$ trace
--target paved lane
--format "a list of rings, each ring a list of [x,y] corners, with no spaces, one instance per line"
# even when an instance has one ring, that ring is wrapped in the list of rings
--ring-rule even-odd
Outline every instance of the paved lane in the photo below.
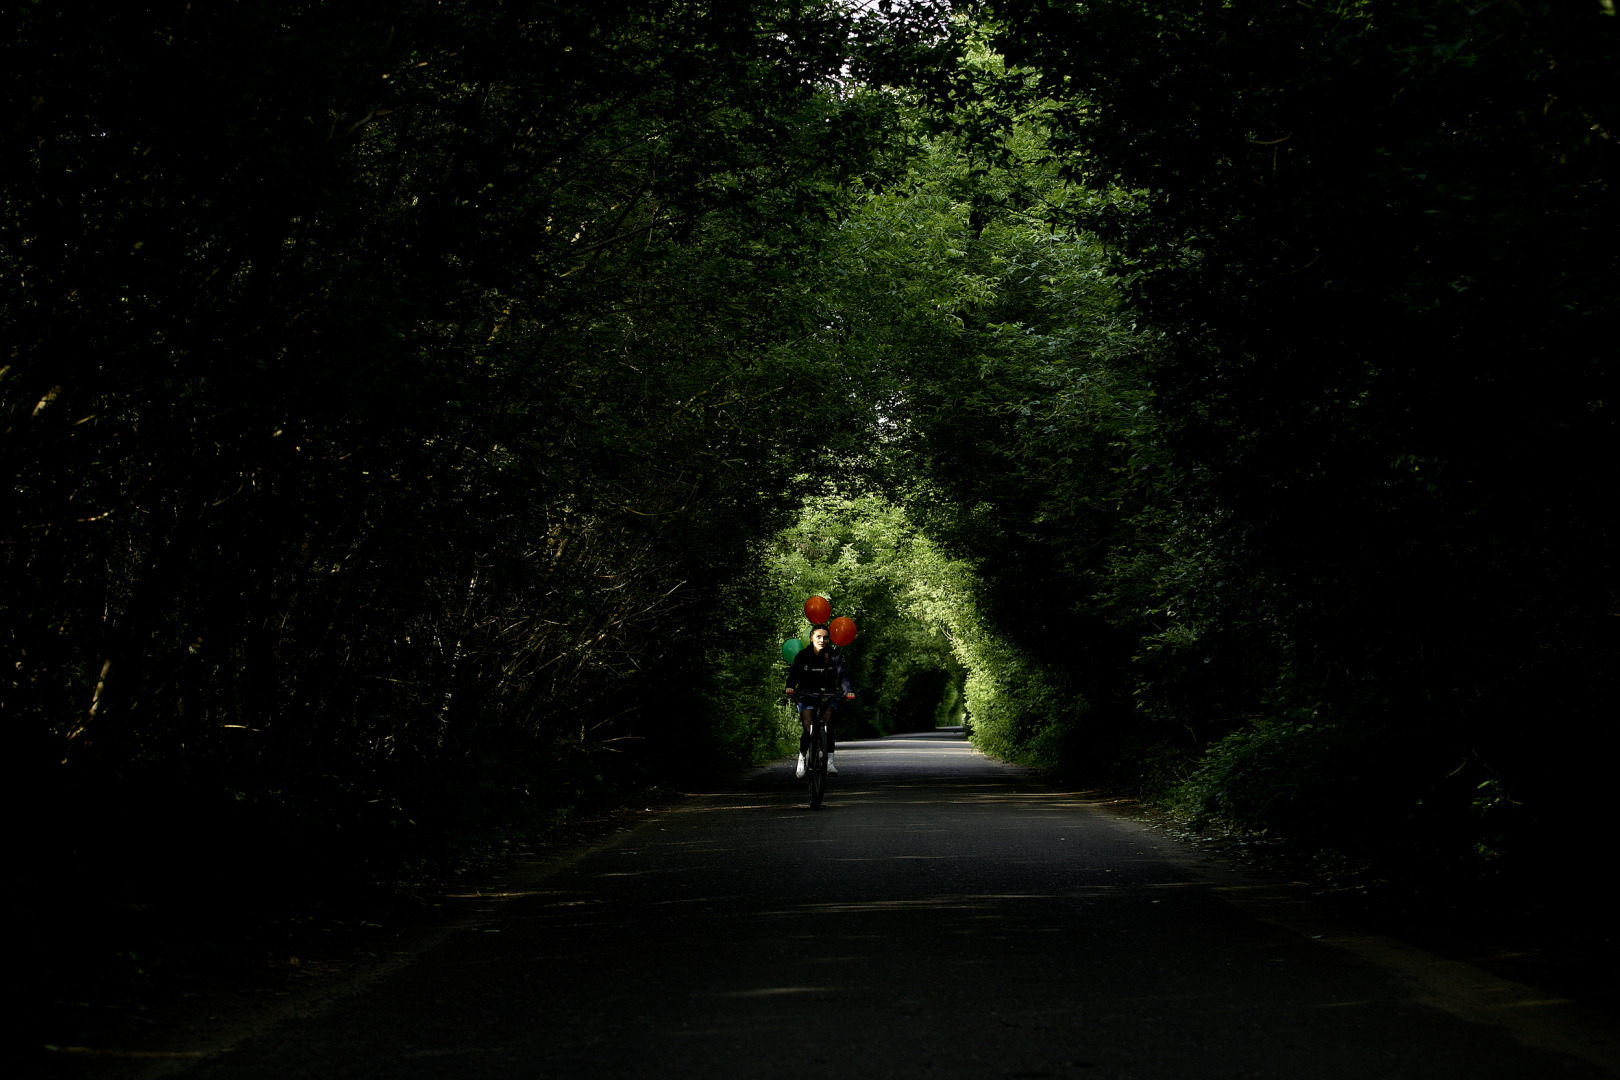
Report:
[[[1487,1023],[1497,1006],[1519,1018],[1550,1010],[1487,978],[1447,997],[1447,965],[1368,940],[1346,943],[1218,861],[1201,861],[1168,839],[984,758],[951,732],[845,745],[825,809],[811,813],[788,765],[778,765],[730,791],[699,796],[492,904],[481,920],[387,979],[310,1019],[288,1024],[198,1070],[205,1077],[1089,1077],[1600,1077],[1601,1046],[1582,1059],[1534,1047],[1515,1035],[1557,1043],[1534,1025]]]

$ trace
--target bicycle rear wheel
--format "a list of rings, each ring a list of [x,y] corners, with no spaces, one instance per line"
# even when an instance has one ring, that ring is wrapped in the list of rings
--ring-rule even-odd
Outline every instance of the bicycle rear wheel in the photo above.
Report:
[[[812,725],[810,745],[807,756],[807,774],[811,809],[816,810],[821,807],[825,791],[827,771],[827,760],[825,728],[818,719]]]

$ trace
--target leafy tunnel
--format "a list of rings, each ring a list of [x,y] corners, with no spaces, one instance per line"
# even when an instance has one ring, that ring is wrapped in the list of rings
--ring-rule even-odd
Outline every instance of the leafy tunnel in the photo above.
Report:
[[[668,776],[736,768],[786,752],[779,646],[813,592],[858,621],[859,722],[876,734],[963,723],[986,753],[1157,797],[1191,818],[1276,834],[1454,882],[1572,878],[1606,784],[1601,754],[1583,752],[1617,696],[1614,365],[1617,274],[1615,19],[1611,4],[1325,0],[1314,4],[1090,2],[376,2],[23,7],[1,49],[8,113],[0,236],[4,315],[3,709],[30,798],[25,870],[35,916],[105,926],[109,942],[155,910],[228,920],[189,892],[198,850],[221,888],[277,911],[305,881],[394,881]]]

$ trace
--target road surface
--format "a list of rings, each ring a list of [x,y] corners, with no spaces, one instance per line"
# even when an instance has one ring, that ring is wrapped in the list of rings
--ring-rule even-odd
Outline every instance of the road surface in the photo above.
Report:
[[[202,1078],[860,1078],[1517,1078],[1614,1076],[1614,1034],[1573,1007],[1391,940],[1340,929],[1283,887],[1253,880],[1235,867],[974,752],[956,731],[846,744],[823,811],[810,812],[787,763],[726,791],[695,796],[559,868],[517,883],[439,945],[312,1016],[293,1020],[188,1069]]]

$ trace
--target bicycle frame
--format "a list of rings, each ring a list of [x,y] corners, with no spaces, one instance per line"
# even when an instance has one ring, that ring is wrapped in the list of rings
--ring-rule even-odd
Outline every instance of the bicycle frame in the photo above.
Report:
[[[810,808],[815,811],[820,808],[824,799],[827,771],[828,752],[825,719],[827,705],[843,700],[843,695],[825,692],[801,692],[790,696],[797,710],[802,714],[804,705],[810,705],[809,742],[806,754],[806,777],[808,781]]]

